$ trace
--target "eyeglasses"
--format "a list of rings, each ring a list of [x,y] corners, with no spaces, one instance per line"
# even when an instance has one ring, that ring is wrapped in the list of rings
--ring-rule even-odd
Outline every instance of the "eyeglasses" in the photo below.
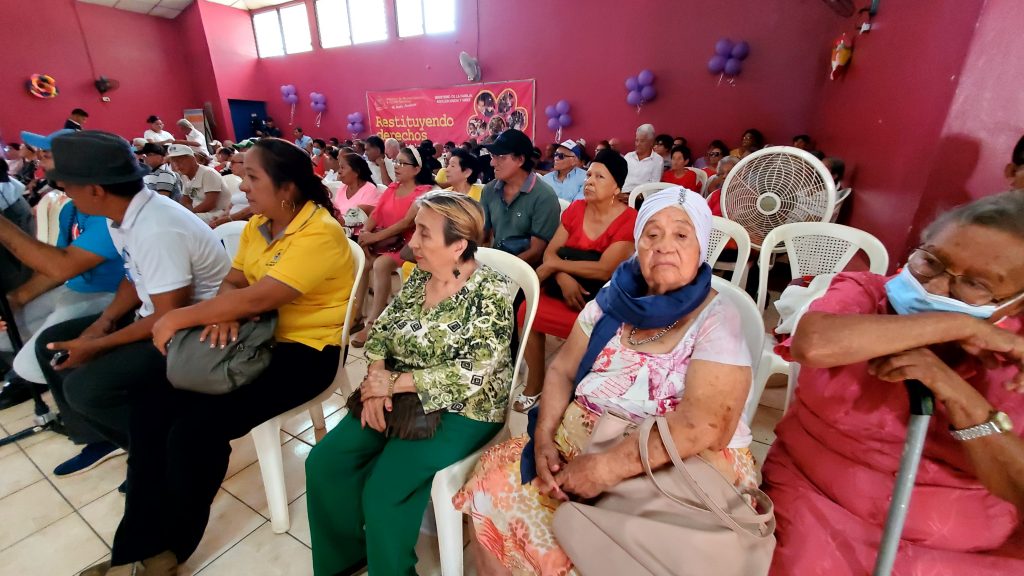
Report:
[[[922,248],[917,248],[909,256],[907,266],[914,275],[922,279],[932,279],[944,274],[950,277],[949,293],[956,299],[970,305],[981,306],[993,303],[998,301],[989,287],[982,281],[967,275],[954,275],[948,271],[946,265],[935,255]]]
[[[400,160],[396,160],[392,162],[397,166],[402,166],[415,167],[418,165],[414,163],[411,163]]]
[[[722,153],[719,151],[710,151],[705,154],[709,157],[721,157]]]
[[[559,152],[557,152],[553,154],[553,158],[556,160],[560,160],[568,158],[574,158],[576,157],[572,155]]]

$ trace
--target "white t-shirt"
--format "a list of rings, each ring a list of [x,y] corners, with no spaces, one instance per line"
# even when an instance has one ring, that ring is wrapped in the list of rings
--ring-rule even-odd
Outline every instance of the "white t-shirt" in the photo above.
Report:
[[[220,192],[216,206],[208,212],[201,214],[200,217],[204,219],[211,219],[222,215],[224,210],[227,210],[231,203],[231,196],[224,184],[223,177],[215,170],[207,166],[199,165],[195,176],[191,179],[181,173],[182,186],[183,194],[191,198],[193,207],[201,204],[207,192]]]
[[[231,263],[224,246],[210,227],[181,205],[149,189],[143,189],[133,197],[120,225],[108,220],[108,226],[112,242],[124,260],[125,269],[142,303],[139,315],[145,317],[155,312],[150,295],[165,293],[192,285],[192,303],[211,298],[217,294],[220,284],[230,269]]]
[[[242,179],[238,175],[230,174],[223,177],[225,188],[230,198],[230,203],[229,214],[235,214],[249,206],[249,204],[244,191],[239,190]]]
[[[381,178],[381,173],[380,168],[377,164],[366,160],[376,184],[385,184]],[[396,182],[394,163],[392,160],[385,157],[385,166],[392,182]]]
[[[636,186],[646,183],[660,182],[663,172],[663,158],[659,155],[653,152],[645,159],[640,160],[636,152],[632,151],[623,156],[627,163],[628,169],[627,177],[622,188],[622,193],[630,193]]]
[[[205,154],[209,154],[209,152],[206,141],[205,136],[196,129],[193,128],[184,139],[191,142],[198,142],[201,146],[191,146],[194,150],[202,152]]]
[[[145,130],[143,137],[147,142],[154,142],[158,143],[172,141],[175,139],[171,133],[163,130],[159,132],[156,132],[152,130]]]

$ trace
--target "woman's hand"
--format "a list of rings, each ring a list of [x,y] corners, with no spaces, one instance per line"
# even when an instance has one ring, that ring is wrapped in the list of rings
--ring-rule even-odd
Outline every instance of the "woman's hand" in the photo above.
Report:
[[[573,277],[568,274],[560,272],[556,274],[555,279],[562,291],[563,299],[570,309],[581,311],[586,304],[585,296],[589,296],[591,294],[584,290],[581,286]]]
[[[230,342],[235,342],[237,339],[240,323],[235,321],[225,323],[208,325],[203,331],[200,336],[200,342],[205,342],[209,338],[210,344],[210,348],[218,347],[222,349]]]
[[[1006,388],[1020,392],[1024,392],[1024,338],[1016,334],[983,321],[979,321],[974,334],[966,340],[961,341],[961,345],[966,352],[977,357],[989,368],[999,364],[1001,359],[1010,361],[1018,367],[1017,373],[1012,380],[1006,383]]]
[[[391,372],[384,368],[375,365],[371,365],[366,376],[360,386],[360,398],[364,403],[371,398],[388,397],[388,392],[391,387]]]
[[[363,401],[361,413],[361,423],[363,428],[369,426],[378,432],[383,433],[386,427],[385,415],[385,402],[386,398],[380,397],[373,398]]]
[[[594,498],[613,486],[621,482],[622,478],[615,473],[615,466],[609,460],[608,454],[581,454],[565,465],[563,469],[556,474],[555,480],[560,486],[562,491],[574,494],[584,499]]]
[[[971,386],[928,348],[918,348],[869,361],[868,372],[880,380],[891,382],[902,382],[906,380],[918,380],[932,391],[940,401],[950,398],[960,386]]]
[[[360,233],[358,241],[358,245],[365,247],[373,244],[378,241],[378,233],[368,231],[364,228],[362,232]]]
[[[554,475],[561,471],[564,466],[564,462],[553,439],[542,440],[541,436],[538,432],[535,438],[534,450],[536,469],[538,475],[534,482],[538,489],[549,497],[564,501],[568,499],[562,491]]]

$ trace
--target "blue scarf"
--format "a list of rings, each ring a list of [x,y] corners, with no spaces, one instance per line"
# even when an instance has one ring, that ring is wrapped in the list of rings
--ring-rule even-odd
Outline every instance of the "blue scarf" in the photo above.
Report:
[[[670,325],[694,311],[706,300],[711,288],[711,269],[706,263],[701,265],[697,275],[690,284],[663,295],[647,295],[648,287],[640,271],[638,259],[634,256],[620,265],[613,274],[610,284],[599,292],[596,299],[603,313],[593,329],[585,352],[576,373],[571,400],[575,397],[575,391],[582,380],[591,370],[597,357],[616,334],[620,326],[627,323],[641,329],[663,328]],[[539,407],[539,403],[528,412],[527,432],[530,437],[521,454],[521,474],[523,485],[537,477],[534,449],[534,439]]]

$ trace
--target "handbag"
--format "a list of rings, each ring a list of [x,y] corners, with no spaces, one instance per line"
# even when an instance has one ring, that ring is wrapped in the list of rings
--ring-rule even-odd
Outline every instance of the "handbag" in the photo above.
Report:
[[[371,254],[380,255],[397,252],[407,243],[402,233],[374,243],[369,245],[368,249]]]
[[[210,346],[209,342],[201,342],[200,337],[205,327],[201,326],[179,330],[167,345],[167,379],[175,389],[214,395],[226,394],[255,380],[269,366],[275,341],[274,335],[278,320],[277,311],[272,311],[252,320],[240,324],[237,339],[222,348]]]
[[[681,460],[664,417],[650,418],[639,426],[639,448],[645,474],[624,481],[610,489],[592,503],[568,502],[558,507],[554,515],[553,530],[560,545],[582,573],[588,576],[621,575],[677,575],[755,576],[768,573],[775,546],[773,504],[765,493],[757,489],[741,493],[709,463],[697,455]],[[605,449],[636,429],[637,425],[606,412],[597,423],[588,452]],[[652,472],[647,448],[651,430],[655,423],[673,464]],[[760,514],[743,496],[752,496],[756,501]]]
[[[603,253],[598,251],[577,249],[563,246],[557,250],[556,254],[561,260],[576,261],[588,261],[593,262],[600,261]],[[585,302],[592,301],[608,281],[572,276],[585,292],[584,297]],[[546,280],[542,287],[547,295],[564,301],[562,290],[555,279],[551,277]]]
[[[418,394],[414,392],[392,394],[392,410],[384,414],[386,427],[383,433],[386,437],[407,440],[420,440],[432,438],[446,410],[437,410],[427,415],[424,410]],[[349,396],[346,402],[346,406],[350,414],[360,419],[363,405],[359,391],[355,390]],[[390,363],[386,362],[387,370],[395,370]]]

